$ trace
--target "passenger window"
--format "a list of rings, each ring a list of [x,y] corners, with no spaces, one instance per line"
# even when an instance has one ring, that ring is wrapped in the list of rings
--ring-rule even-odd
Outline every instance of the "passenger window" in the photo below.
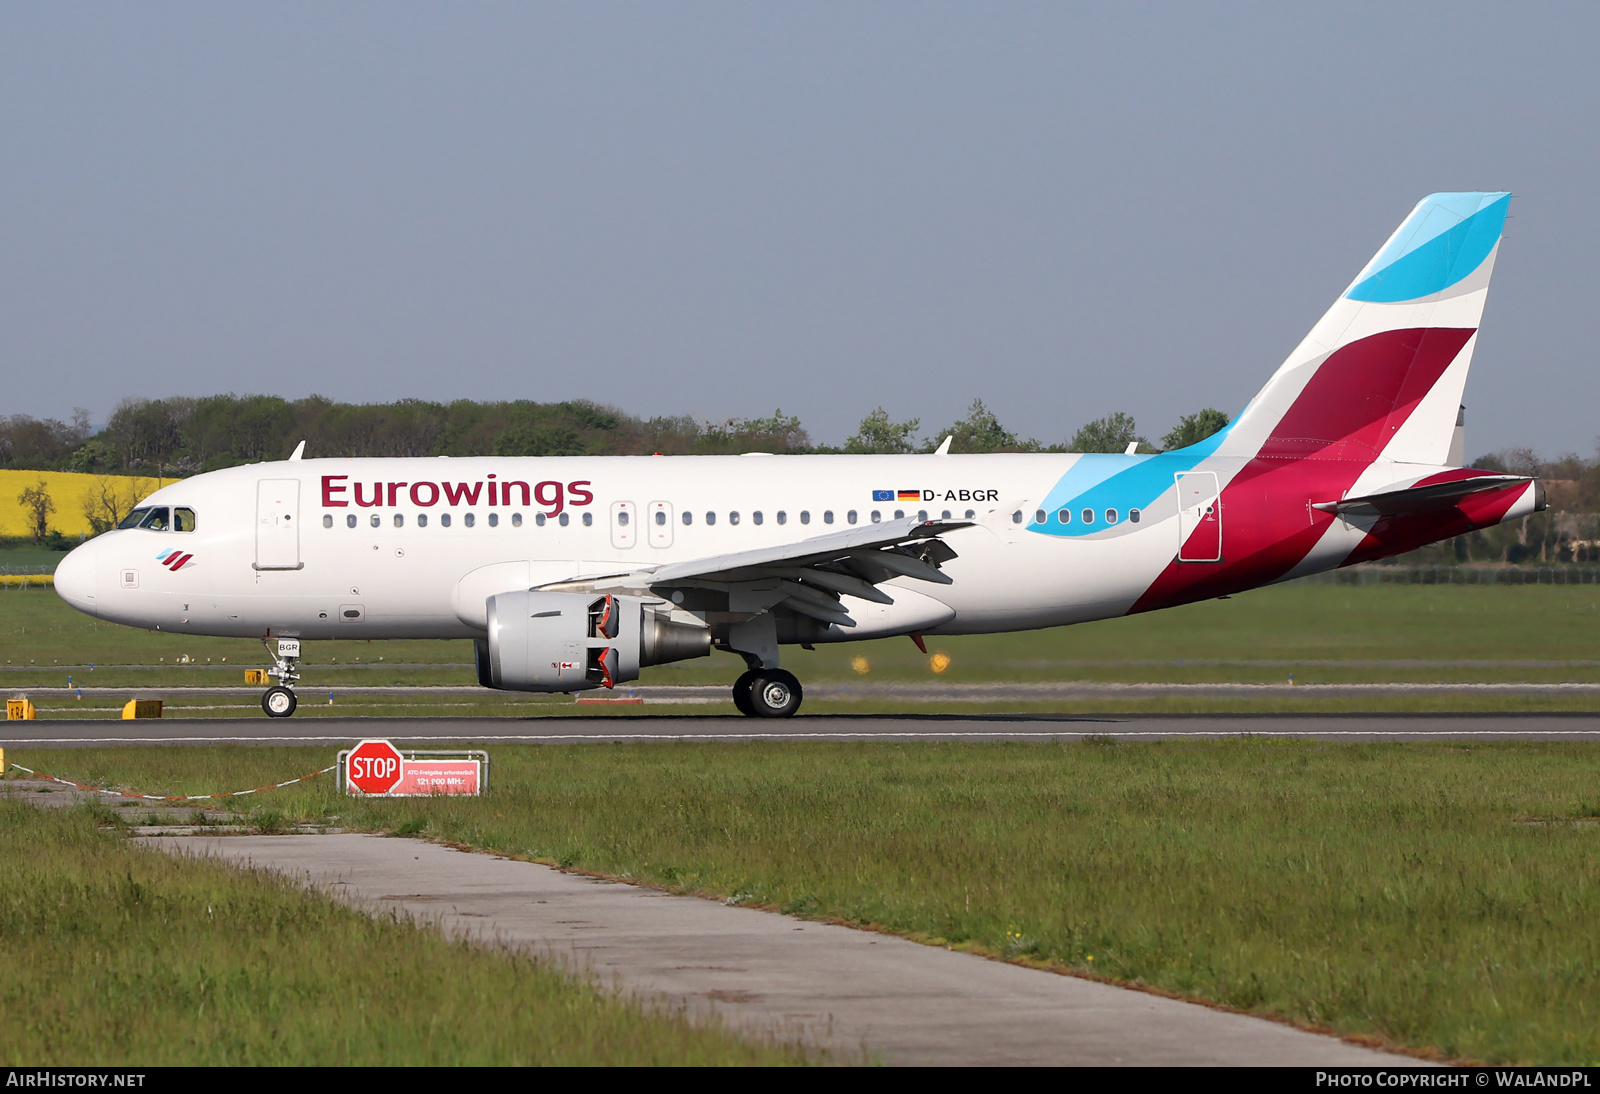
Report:
[[[138,508],[131,511],[117,526],[120,529],[126,529],[138,527],[140,523],[149,511],[149,508]]]
[[[372,514],[369,519],[370,527],[377,528],[381,526],[381,520],[378,514]]]
[[[565,527],[569,526],[570,520],[570,515],[566,513],[561,513],[558,518],[558,522],[560,526]]]
[[[715,525],[716,521],[716,512],[708,511],[705,517],[705,523],[708,525]]]
[[[1022,511],[1018,510],[1013,513],[1012,518],[1013,522],[1018,524],[1022,523],[1023,517]]]
[[[523,515],[519,512],[517,512],[512,515],[512,523],[513,527],[521,527],[523,523]]]
[[[970,509],[965,511],[965,519],[972,520],[975,516],[975,511]]]
[[[692,525],[693,519],[692,514],[689,510],[684,510],[681,515],[681,523],[686,526]]]
[[[541,512],[535,515],[535,522],[537,526],[542,527],[546,524],[547,516]]]
[[[324,514],[322,521],[324,528],[329,528],[333,527],[333,518],[331,514]]]
[[[759,525],[763,524],[763,513],[760,511],[753,511],[752,518],[754,524]]]
[[[357,526],[357,519],[355,514],[347,514],[346,521],[347,527],[354,528]]]
[[[627,527],[630,521],[629,513],[626,511],[621,511],[616,514],[617,524],[621,527]]]
[[[898,510],[898,509],[894,511],[894,518],[898,520],[899,519],[903,519],[905,514],[903,510]]]
[[[583,513],[583,525],[586,527],[592,526],[593,522],[593,513]],[[565,520],[563,520],[563,524],[566,524]],[[562,517],[566,517],[564,513]]]
[[[1082,510],[1081,517],[1085,524],[1094,524],[1095,516],[1093,509],[1086,508]]]
[[[492,512],[488,514],[487,520],[490,527],[497,527],[499,522],[499,514]]]
[[[876,510],[870,512],[870,519],[873,524],[881,521],[881,512]]]
[[[1065,525],[1071,523],[1071,517],[1070,510],[1063,508],[1057,512],[1057,519],[1060,524]]]
[[[1117,509],[1107,509],[1105,512],[1105,520],[1107,524],[1116,524],[1119,518]]]
[[[823,522],[828,525],[834,524],[834,514],[832,510],[828,510],[823,512]]]
[[[141,523],[140,527],[150,530],[159,531],[169,531],[170,523],[169,510],[165,507],[156,507],[149,510],[148,514]]]
[[[738,525],[740,521],[740,515],[738,511],[730,511],[728,518],[730,525]]]
[[[192,532],[196,530],[197,524],[196,516],[193,510],[188,508],[175,508],[174,513],[175,530],[179,532]]]
[[[776,522],[780,525],[785,525],[787,520],[786,512],[779,510],[776,515]]]
[[[943,510],[940,519],[945,520],[951,520],[951,511],[947,510]]]
[[[810,515],[809,511],[801,511],[799,518],[802,525],[808,525],[810,521]]]
[[[1035,512],[1035,523],[1041,525],[1047,522],[1047,515],[1045,510],[1040,509]]]
[[[662,510],[658,510],[655,514],[655,522],[657,526],[665,526],[667,522],[666,512]]]
[[[402,514],[396,513],[393,518],[393,525],[397,528],[403,527],[404,523],[404,519]]]
[[[463,522],[466,527],[475,527],[475,514],[470,512],[465,514],[464,513]]]
[[[924,510],[919,510],[917,516],[918,520],[925,522],[928,520],[928,513]]]
[[[847,523],[853,525],[857,523],[857,511],[853,510],[847,511]]]
[[[416,519],[417,527],[426,527],[428,523],[428,518],[427,514],[419,514]]]
[[[452,520],[452,515],[447,512],[440,515],[440,523],[442,527],[447,527],[451,526]]]
[[[1134,509],[1130,509],[1128,515],[1130,523],[1139,523],[1141,518],[1141,511],[1136,508]]]

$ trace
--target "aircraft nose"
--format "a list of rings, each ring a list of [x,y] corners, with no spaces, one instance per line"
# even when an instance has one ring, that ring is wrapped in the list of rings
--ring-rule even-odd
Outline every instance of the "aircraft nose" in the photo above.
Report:
[[[95,579],[96,569],[92,553],[92,544],[84,544],[70,552],[58,565],[54,574],[54,587],[57,594],[74,608],[91,615],[97,615]]]

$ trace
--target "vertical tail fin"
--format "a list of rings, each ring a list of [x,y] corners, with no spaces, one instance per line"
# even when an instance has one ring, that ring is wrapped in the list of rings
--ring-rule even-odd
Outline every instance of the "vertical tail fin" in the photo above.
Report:
[[[1312,458],[1440,465],[1451,459],[1462,396],[1510,198],[1507,192],[1438,193],[1423,199],[1239,416],[1217,454],[1287,459]]]

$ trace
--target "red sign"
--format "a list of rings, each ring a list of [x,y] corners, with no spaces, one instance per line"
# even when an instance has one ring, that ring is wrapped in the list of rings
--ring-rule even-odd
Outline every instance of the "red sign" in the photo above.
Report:
[[[388,793],[393,796],[463,795],[476,796],[480,793],[480,761],[465,759],[409,759],[404,762],[402,779]]]
[[[347,756],[346,782],[350,786],[368,795],[387,794],[401,781],[405,762],[399,751],[388,740],[363,740]]]

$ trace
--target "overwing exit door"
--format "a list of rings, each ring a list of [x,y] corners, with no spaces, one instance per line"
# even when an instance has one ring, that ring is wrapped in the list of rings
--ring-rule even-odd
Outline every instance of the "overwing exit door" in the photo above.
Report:
[[[255,570],[297,570],[302,568],[299,550],[298,511],[299,481],[294,479],[268,479],[258,481]]]
[[[671,503],[662,501],[654,501],[649,504],[649,540],[652,547],[671,547],[673,542],[673,507]]]
[[[614,548],[629,549],[635,545],[637,534],[636,506],[631,502],[619,501],[611,504],[611,541]]]
[[[1222,520],[1218,480],[1216,472],[1201,471],[1180,473],[1175,476],[1179,507],[1179,562],[1216,562],[1222,559]]]

